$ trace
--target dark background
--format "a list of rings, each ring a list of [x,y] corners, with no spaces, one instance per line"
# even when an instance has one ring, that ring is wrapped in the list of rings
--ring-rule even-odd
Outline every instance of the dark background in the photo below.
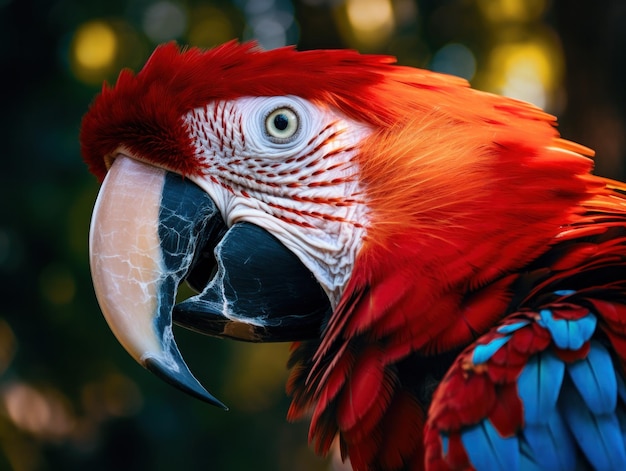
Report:
[[[250,0],[217,1],[99,0],[0,0],[0,59],[2,66],[0,173],[0,470],[151,470],[196,469],[314,470],[335,469],[330,461],[314,457],[306,445],[307,423],[286,424],[288,401],[285,392],[287,345],[250,345],[207,338],[177,329],[179,344],[192,369],[209,389],[232,408],[228,413],[200,403],[167,386],[135,364],[113,338],[96,304],[89,275],[87,244],[89,218],[99,185],[81,162],[78,139],[80,120],[104,79],[114,81],[120,67],[139,68],[157,43],[174,39],[180,43],[209,47],[233,38],[258,38],[266,48],[295,43],[302,49],[347,47],[396,55],[402,63],[458,74],[470,79],[475,87],[532,100],[559,117],[563,135],[597,150],[596,173],[615,178],[625,177],[626,43],[626,3],[622,0],[586,2],[534,0],[350,0]]]

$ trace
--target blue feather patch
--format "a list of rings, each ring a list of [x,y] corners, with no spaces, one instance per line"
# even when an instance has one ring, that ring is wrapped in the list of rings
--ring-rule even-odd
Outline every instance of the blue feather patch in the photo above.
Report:
[[[530,463],[537,469],[559,471],[569,471],[575,469],[576,463],[577,448],[570,433],[557,410],[555,408],[542,425],[526,425],[523,431],[523,439],[522,453],[526,466],[521,466],[524,470],[531,468]]]
[[[553,351],[547,350],[532,356],[517,379],[518,393],[523,405],[524,415],[524,427],[521,438],[522,448],[522,469],[546,469],[558,471],[568,471],[575,468],[577,450],[572,437],[559,414],[557,407],[557,403],[565,374],[565,364]]]
[[[501,326],[497,328],[497,332],[503,334],[510,334],[529,324],[529,321],[520,321],[518,322]]]
[[[575,294],[576,292],[575,290],[571,290],[566,289],[562,290],[557,290],[553,293],[559,296],[569,296]]]
[[[519,376],[517,380],[518,394],[524,408],[524,422],[534,424],[546,423],[555,410],[564,375],[565,365],[552,351],[545,351],[531,357]]]
[[[511,337],[509,336],[502,337],[496,338],[486,344],[477,345],[474,350],[472,358],[472,361],[475,365],[484,363],[488,361],[502,346],[508,342]]]
[[[617,384],[614,366],[609,353],[601,344],[596,341],[592,341],[589,353],[586,358],[574,362],[567,365],[567,370],[571,379],[581,395],[588,408],[595,414],[612,413],[615,411],[617,396]]]
[[[559,405],[564,419],[580,448],[593,468],[600,470],[621,470],[626,469],[626,452],[617,416],[613,413],[603,414],[595,414],[590,411],[585,401],[571,381],[564,381],[564,386],[559,401]]]
[[[491,470],[514,471],[519,469],[520,461],[519,444],[517,436],[504,438],[500,436],[488,419],[485,419],[476,425],[466,429],[461,432],[461,439],[466,452],[474,468],[478,470]]]
[[[522,451],[520,457],[520,469],[524,471],[544,471],[533,459],[522,447]]]
[[[552,311],[548,309],[544,309],[539,312],[540,318],[538,324],[547,329],[557,347],[562,349],[577,350],[581,348],[585,342],[589,340],[595,331],[597,323],[597,319],[595,315],[590,313],[584,317],[575,320],[559,319],[554,319]]]

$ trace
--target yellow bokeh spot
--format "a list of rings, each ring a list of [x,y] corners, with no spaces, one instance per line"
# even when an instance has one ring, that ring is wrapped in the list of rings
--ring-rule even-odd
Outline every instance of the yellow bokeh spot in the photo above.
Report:
[[[542,108],[549,108],[554,105],[561,83],[563,71],[563,61],[561,49],[548,31],[543,33],[536,34],[530,39],[506,42],[497,45],[490,53],[484,83],[476,84],[481,88],[500,94],[530,102]]]
[[[81,68],[87,69],[92,71],[105,69],[111,66],[115,60],[116,55],[118,48],[118,43],[116,33],[112,27],[103,21],[93,21],[84,24],[76,31],[73,44],[73,54],[77,65]]]
[[[547,52],[540,44],[532,43],[516,43],[512,44],[504,44],[496,47],[492,52],[492,63],[498,66],[502,73],[498,74],[501,80],[507,81],[513,75],[532,77],[537,79],[546,86],[551,86],[553,82],[553,73]]]
[[[393,24],[393,12],[391,4],[388,0],[348,0],[346,4],[348,18],[353,28],[358,31],[364,33],[374,33],[382,29],[386,29]]]
[[[546,0],[478,0],[477,5],[485,17],[492,22],[503,22],[508,21],[519,22],[523,22],[535,20],[541,16],[545,10],[546,6]]]
[[[390,0],[348,0],[340,6],[339,22],[339,26],[349,43],[355,47],[374,48],[386,43],[389,39],[395,28],[394,9]]]

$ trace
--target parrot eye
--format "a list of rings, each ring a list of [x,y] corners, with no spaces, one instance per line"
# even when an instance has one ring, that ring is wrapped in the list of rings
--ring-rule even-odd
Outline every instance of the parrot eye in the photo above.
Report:
[[[265,126],[268,137],[276,143],[285,143],[290,141],[299,131],[299,121],[298,116],[292,108],[282,107],[274,110],[268,114],[265,120]]]
[[[285,96],[257,97],[244,97],[239,99],[239,105],[242,115],[242,122],[247,146],[258,154],[274,158],[281,158],[303,149],[306,144],[312,136],[313,130],[320,126],[315,109],[309,102],[296,96]]]

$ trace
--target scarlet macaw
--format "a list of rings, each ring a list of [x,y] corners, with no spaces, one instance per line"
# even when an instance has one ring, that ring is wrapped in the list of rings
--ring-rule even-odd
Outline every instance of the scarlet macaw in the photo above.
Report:
[[[293,400],[288,419],[311,416],[310,439],[316,452],[327,454],[335,436],[355,470],[522,469],[626,469],[626,387],[624,381],[626,342],[626,186],[591,174],[593,151],[559,137],[554,117],[529,104],[471,89],[463,79],[396,65],[391,57],[336,51],[259,50],[254,44],[230,42],[209,51],[159,46],[139,74],[123,71],[114,87],[105,85],[84,118],[81,131],[82,153],[91,171],[103,182],[93,214],[90,241],[91,265],[96,294],[107,321],[120,342],[139,363],[172,384],[208,402],[223,405],[200,385],[184,363],[172,334],[172,322],[210,335],[250,341],[293,341],[287,389]],[[199,294],[176,305],[177,286],[185,279]]]

